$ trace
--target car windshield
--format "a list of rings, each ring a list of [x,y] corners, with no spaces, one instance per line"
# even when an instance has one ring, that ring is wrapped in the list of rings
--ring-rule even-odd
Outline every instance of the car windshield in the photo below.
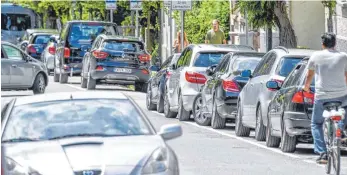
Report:
[[[287,77],[289,74],[297,64],[298,63],[300,62],[302,58],[300,57],[283,57],[282,59],[281,57],[280,63],[279,63],[277,68],[276,70],[276,74],[284,77]]]
[[[29,15],[25,14],[17,14],[1,13],[1,29],[3,30],[20,31],[24,31],[31,28],[31,19]]]
[[[33,140],[44,140],[71,135],[92,135],[117,136],[150,135],[152,132],[149,127],[133,104],[128,100],[92,99],[94,100],[77,100],[59,101],[36,103],[14,107],[11,113],[1,141],[22,138],[29,138]]]
[[[100,34],[107,34],[116,35],[116,26],[110,24],[100,23],[76,23],[72,25],[71,28],[69,36],[69,42],[73,44],[72,45],[80,44],[81,40],[87,40],[91,42],[93,36],[95,37],[99,35]]]
[[[208,67],[212,65],[218,64],[220,61],[227,53],[222,53],[218,52],[220,53],[198,53],[195,60],[194,65],[194,67]]]
[[[261,57],[250,57],[244,56],[240,56],[237,58],[236,59],[233,64],[233,70],[251,70],[253,73],[253,71],[258,64],[261,59]]]
[[[171,60],[170,66],[171,65],[172,65],[176,63],[177,63],[177,61],[180,56],[180,54],[174,54],[172,59]]]
[[[143,50],[143,45],[137,42],[127,41],[119,41],[115,40],[117,41],[107,41],[102,44],[102,48],[104,48],[108,50],[116,51],[133,52],[138,52]]]
[[[48,43],[50,39],[50,35],[40,35],[36,36],[36,37],[34,41],[34,44],[47,44]]]

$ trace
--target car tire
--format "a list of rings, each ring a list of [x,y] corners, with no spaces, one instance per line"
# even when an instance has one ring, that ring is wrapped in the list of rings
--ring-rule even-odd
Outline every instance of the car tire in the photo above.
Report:
[[[280,145],[282,152],[289,153],[291,153],[295,152],[296,148],[297,140],[295,136],[289,136],[289,134],[287,132],[285,128],[285,124],[283,120],[282,121],[282,126],[281,143]]]
[[[135,83],[135,91],[140,92],[142,92],[147,93],[147,89],[148,83]]]
[[[151,91],[150,87],[152,86],[148,86],[146,96],[146,106],[148,110],[155,110],[156,106],[157,105],[153,104],[151,97]]]
[[[246,127],[242,124],[242,111],[240,105],[242,103],[238,102],[238,109],[235,122],[235,132],[236,136],[243,137],[249,137],[250,133],[250,128]]]
[[[198,125],[205,126],[210,126],[211,124],[211,118],[209,117],[205,117],[207,116],[203,114],[202,105],[202,95],[200,92],[195,98],[193,102],[193,107],[192,111],[194,119],[194,120]]]
[[[53,75],[54,74],[53,76],[54,82],[59,82],[60,76],[60,74],[58,74],[54,71]]]
[[[170,110],[170,105],[168,97],[167,91],[165,91],[164,98],[164,116],[167,118],[173,118],[177,117],[177,112],[174,112]]]
[[[85,78],[81,75],[81,88],[87,88],[87,79]]]
[[[190,112],[185,110],[184,108],[183,101],[181,93],[179,94],[179,98],[178,102],[179,101],[178,116],[179,121],[188,121],[190,118]]]
[[[221,117],[218,112],[217,109],[217,104],[214,99],[212,112],[211,127],[214,129],[221,129],[225,128],[226,119]]]
[[[258,105],[256,115],[256,120],[255,135],[255,139],[258,141],[265,141],[266,139],[266,128],[263,123],[263,119],[262,114],[261,105]]]
[[[272,125],[269,117],[268,120],[266,130],[266,145],[267,147],[271,147],[275,148],[279,147],[281,140],[280,138],[276,137],[271,135]]]
[[[34,94],[43,94],[45,92],[46,84],[45,78],[42,73],[39,73],[36,77],[34,81],[34,83],[32,89]]]
[[[96,87],[96,80],[94,79],[89,75],[87,79],[87,90],[94,90]]]
[[[66,84],[68,81],[68,74],[60,74],[60,79],[59,80],[60,84]]]
[[[157,112],[159,113],[163,113],[164,111],[164,99],[162,94],[161,93],[160,87],[158,90],[158,101],[156,105]]]

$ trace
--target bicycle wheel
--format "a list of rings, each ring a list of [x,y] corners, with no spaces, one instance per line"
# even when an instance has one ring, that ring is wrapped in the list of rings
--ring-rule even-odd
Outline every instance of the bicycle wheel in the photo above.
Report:
[[[340,155],[341,157],[341,152],[340,148],[341,144],[341,139],[336,139],[336,135],[335,137],[336,132],[334,131],[336,131],[336,127],[338,126],[334,125],[333,124],[334,133],[333,131],[333,136],[334,140],[332,150],[331,149],[332,157],[332,161],[335,172],[334,174],[336,175],[340,175],[340,169],[341,159]]]

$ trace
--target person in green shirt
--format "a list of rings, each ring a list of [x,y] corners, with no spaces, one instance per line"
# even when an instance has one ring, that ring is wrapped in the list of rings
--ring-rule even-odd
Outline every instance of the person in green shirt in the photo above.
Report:
[[[224,32],[219,29],[219,21],[215,19],[215,20],[212,21],[212,24],[213,28],[207,32],[206,36],[205,37],[205,43],[208,44],[226,44],[225,35],[224,37]]]

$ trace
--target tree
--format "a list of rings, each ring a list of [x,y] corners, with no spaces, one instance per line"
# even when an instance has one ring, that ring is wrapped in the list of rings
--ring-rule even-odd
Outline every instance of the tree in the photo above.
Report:
[[[251,1],[241,0],[236,4],[239,4],[239,8],[242,10],[247,10],[249,15],[250,13],[249,18],[252,23],[257,24],[263,27],[267,27],[268,32],[270,27],[274,22],[279,29],[279,35],[280,45],[289,48],[297,48],[297,43],[296,36],[288,16],[287,9],[287,5],[285,1],[268,1],[262,0],[257,2]],[[272,21],[266,21],[270,19]]]
[[[333,26],[332,17],[335,12],[334,10],[336,6],[336,1],[334,0],[323,0],[325,1],[321,1],[324,7],[327,8],[328,8],[328,22],[327,24],[328,32],[333,32]]]

